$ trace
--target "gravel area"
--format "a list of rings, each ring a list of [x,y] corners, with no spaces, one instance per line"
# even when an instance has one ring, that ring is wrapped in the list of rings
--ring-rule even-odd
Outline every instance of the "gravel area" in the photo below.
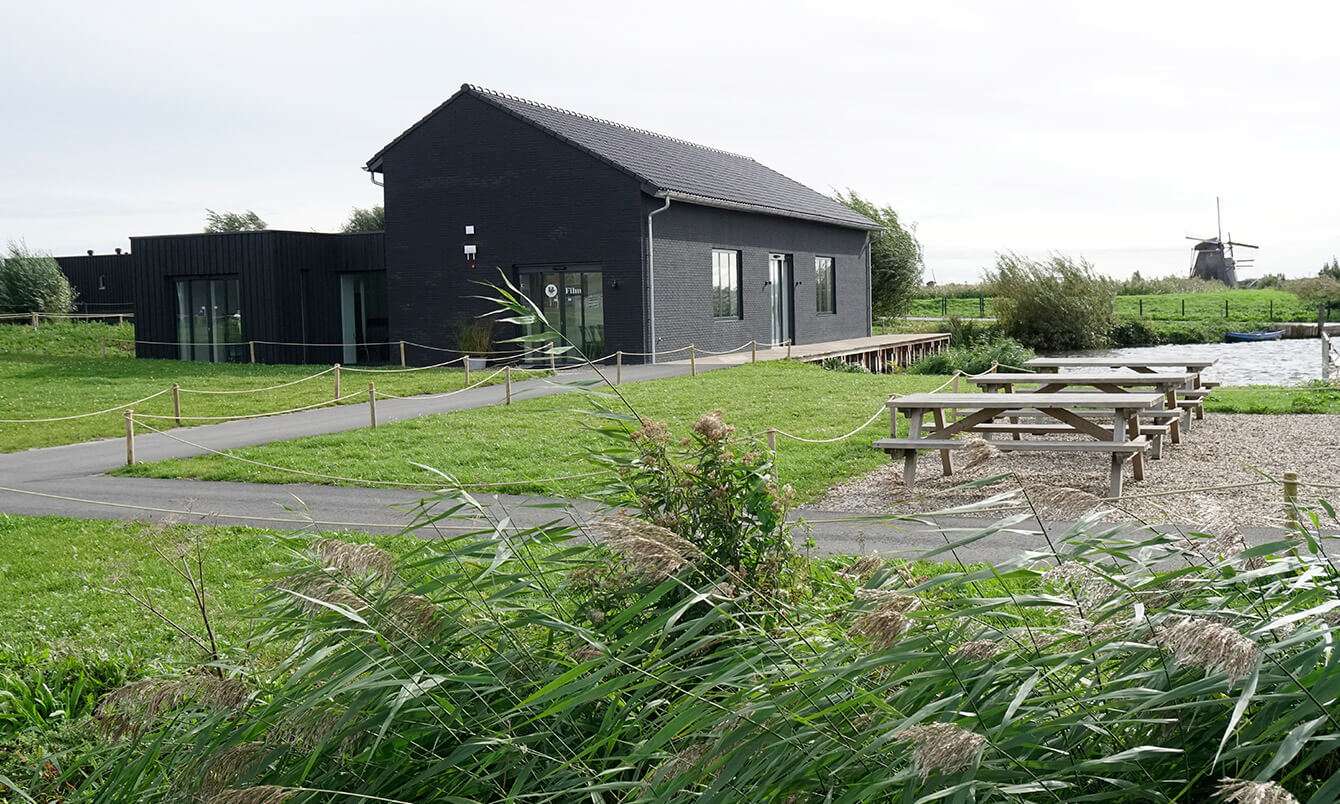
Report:
[[[1256,415],[1211,413],[1193,426],[1180,445],[1165,444],[1161,461],[1146,460],[1145,481],[1133,482],[1128,461],[1121,508],[1105,515],[1111,521],[1136,519],[1158,524],[1263,526],[1278,522],[1282,514],[1282,492],[1279,486],[1266,485],[1222,491],[1193,492],[1157,498],[1140,498],[1148,493],[1256,481],[1295,470],[1302,481],[1336,485],[1336,489],[1301,488],[1301,499],[1327,498],[1340,507],[1340,415]],[[942,478],[939,452],[924,452],[919,455],[917,484],[910,492],[901,481],[902,460],[835,487],[806,508],[824,511],[858,511],[872,513],[918,513],[977,503],[991,495],[1019,489],[1021,482],[1046,518],[1073,519],[1088,510],[1111,507],[1095,499],[1107,494],[1109,458],[1106,454],[1002,453],[978,466],[960,470],[964,452],[955,453],[955,476]],[[968,489],[955,487],[1005,474],[1006,478],[992,484]]]

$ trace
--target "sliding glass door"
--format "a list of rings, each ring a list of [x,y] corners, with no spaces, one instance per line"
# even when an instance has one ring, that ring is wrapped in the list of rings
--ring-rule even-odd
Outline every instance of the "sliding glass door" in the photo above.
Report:
[[[240,305],[239,281],[234,278],[195,278],[175,280],[177,308],[177,334],[180,359],[207,362],[240,362],[246,358],[243,344]]]
[[[340,275],[343,363],[348,364],[388,362],[390,352],[385,272],[360,272]]]
[[[603,300],[603,275],[602,271],[554,270],[529,274],[529,293],[532,300],[539,304],[550,325],[576,347],[575,352],[566,353],[565,357],[579,359],[583,357],[598,358],[605,354],[606,345]]]

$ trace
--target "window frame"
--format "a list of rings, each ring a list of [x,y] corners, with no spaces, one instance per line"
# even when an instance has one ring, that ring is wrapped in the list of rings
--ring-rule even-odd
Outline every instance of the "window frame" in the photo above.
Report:
[[[816,315],[836,315],[837,311],[836,264],[836,257],[824,255],[814,255],[816,298]],[[820,261],[826,260],[828,272],[827,282],[828,288],[827,297],[828,309],[824,308],[823,284],[819,278]]]
[[[743,296],[742,251],[738,249],[722,248],[713,247],[711,251],[711,301],[710,306],[713,319],[717,321],[738,321],[744,318]],[[732,258],[728,268],[733,269],[733,282],[728,282],[727,287],[732,309],[722,313],[718,303],[722,299],[727,297],[722,294],[719,273],[722,267],[718,262],[718,255],[728,255]]]

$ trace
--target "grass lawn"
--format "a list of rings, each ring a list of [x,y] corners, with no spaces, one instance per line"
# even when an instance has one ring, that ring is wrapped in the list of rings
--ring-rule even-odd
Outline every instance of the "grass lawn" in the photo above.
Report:
[[[1299,387],[1257,386],[1222,387],[1213,391],[1206,401],[1206,412],[1265,414],[1340,414],[1340,387],[1327,387],[1318,384]]]
[[[106,409],[137,400],[178,383],[184,389],[231,390],[258,389],[303,378],[329,367],[199,363],[186,361],[137,359],[122,350],[109,348],[107,357],[101,357],[101,343],[108,338],[126,335],[127,326],[80,323],[44,324],[36,330],[26,325],[0,325],[0,419],[32,419],[58,417]],[[316,404],[333,396],[333,377],[330,373],[310,381],[270,391],[226,395],[181,393],[184,416],[246,415]],[[101,415],[58,422],[0,425],[0,452],[78,442],[124,433],[123,413],[119,410]],[[432,369],[405,373],[343,373],[341,393],[346,396],[366,387],[369,380],[376,381],[378,392],[402,396],[449,391],[465,386],[462,370]],[[171,395],[166,394],[134,407],[138,413],[165,415],[172,413]],[[162,429],[173,424],[170,420],[157,420],[150,423]],[[366,394],[347,400],[346,404],[366,403]],[[488,375],[475,372],[472,383]]]
[[[1116,296],[1116,313],[1120,318],[1162,321],[1313,321],[1316,316],[1316,308],[1304,302],[1295,294],[1278,289],[1226,289],[1222,291],[1191,293],[1128,295]],[[994,298],[986,297],[984,301],[973,298],[948,298],[948,315],[963,317],[994,316]],[[939,297],[923,297],[914,299],[907,316],[940,316],[946,313]]]
[[[93,651],[172,661],[198,659],[198,650],[117,588],[123,581],[136,591],[150,590],[154,604],[184,625],[198,626],[186,586],[152,550],[155,543],[169,550],[184,543],[187,533],[200,535],[204,549],[208,595],[218,631],[225,641],[238,642],[247,636],[247,613],[262,586],[269,582],[289,554],[279,531],[242,527],[214,527],[166,528],[140,523],[0,514],[0,617],[0,645],[19,650],[37,648],[57,654]],[[391,545],[416,543],[405,537],[372,537],[365,534],[340,534],[342,539]]]
[[[433,483],[435,476],[411,464],[421,463],[452,474],[465,484],[522,481],[506,490],[572,496],[591,491],[597,483],[591,479],[546,480],[593,470],[584,457],[598,436],[587,429],[601,422],[586,414],[593,402],[573,393],[519,402],[509,408],[491,407],[420,418],[377,428],[275,443],[234,451],[236,455],[270,464],[340,476],[406,483]],[[828,371],[813,365],[778,361],[715,371],[700,375],[624,385],[621,391],[641,416],[666,422],[681,436],[701,414],[719,408],[739,431],[756,435],[771,426],[804,437],[821,438],[844,434],[866,421],[889,395],[932,389],[947,379],[936,376],[858,374]],[[848,440],[831,444],[807,444],[779,437],[778,472],[782,480],[793,485],[802,500],[813,499],[838,480],[871,470],[888,459],[869,444],[887,429],[887,419]],[[293,473],[254,466],[219,456],[142,464],[122,470],[131,475],[263,482],[322,482]]]

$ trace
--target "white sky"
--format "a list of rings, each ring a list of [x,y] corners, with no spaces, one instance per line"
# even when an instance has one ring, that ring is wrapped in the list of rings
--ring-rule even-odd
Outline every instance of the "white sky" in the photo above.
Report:
[[[821,191],[851,187],[915,220],[927,253],[928,278],[970,281],[998,250],[1082,254],[1107,273],[1184,274],[1190,261],[1188,234],[1213,234],[1215,194],[1223,195],[1226,230],[1262,247],[1254,270],[1311,276],[1340,246],[1340,66],[1335,53],[1340,3],[838,2],[454,2],[238,1],[224,2],[0,2],[0,235],[61,254],[126,247],[128,235],[199,231],[205,209],[254,209],[275,228],[332,230],[357,206],[381,202],[360,166],[373,153],[466,81],[746,154]]]

